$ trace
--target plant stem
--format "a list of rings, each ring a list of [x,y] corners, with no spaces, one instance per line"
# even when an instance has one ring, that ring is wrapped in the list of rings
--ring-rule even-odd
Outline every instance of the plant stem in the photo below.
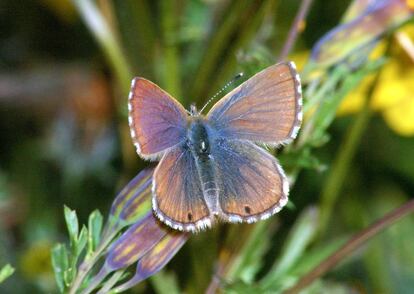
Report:
[[[370,119],[372,112],[367,105],[360,113],[359,113],[354,123],[351,127],[347,136],[340,148],[339,153],[333,164],[330,175],[321,194],[321,213],[319,231],[320,235],[325,231],[330,219],[334,205],[340,193],[349,170],[350,165],[358,147],[364,132]]]
[[[223,22],[220,24],[206,47],[204,55],[199,66],[193,82],[192,83],[192,88],[189,95],[194,99],[198,99],[202,95],[205,88],[211,84],[208,81],[216,66],[220,57],[226,49],[226,46],[229,42],[231,36],[237,29],[240,24],[242,17],[244,11],[249,8],[249,1],[243,0],[231,5],[228,10],[230,12],[223,17]]]
[[[221,65],[220,63],[220,68],[219,73],[215,76],[214,80],[210,86],[210,90],[215,91],[221,88],[224,80],[225,81],[234,74],[235,68],[237,65],[237,60],[236,55],[238,50],[247,46],[252,39],[253,39],[264,20],[265,19],[265,15],[271,13],[274,9],[273,7],[275,6],[276,0],[265,0],[261,2],[257,1],[257,3],[253,1],[251,2],[255,4],[250,7],[250,13],[244,17],[248,18],[243,21],[240,27],[240,34],[236,40],[229,46],[227,57]],[[210,92],[209,95],[213,93],[213,92]]]
[[[323,261],[316,267],[298,281],[295,286],[287,290],[284,294],[291,294],[298,293],[314,281],[322,276],[342,260],[364,244],[368,240],[375,236],[383,230],[387,228],[397,221],[409,214],[414,212],[414,198],[377,221],[367,228],[356,235],[334,253]]]
[[[152,18],[150,4],[148,0],[125,0],[121,1],[111,1],[114,7],[114,13],[117,18],[118,30],[122,44],[133,75],[144,76],[150,80],[154,80],[154,66],[155,60],[157,35],[155,31],[156,27]]]
[[[85,23],[98,42],[107,58],[114,71],[125,98],[127,97],[131,76],[130,70],[119,43],[103,15],[91,0],[72,0],[75,6],[78,10]]]
[[[232,228],[228,231],[227,238],[224,245],[220,250],[220,251],[216,267],[206,292],[206,294],[212,294],[216,293],[223,279],[232,279],[237,273],[235,272],[242,268],[243,262],[248,250],[252,250],[250,245],[267,227],[265,222],[261,222],[253,225],[244,225],[239,228]],[[239,242],[239,240],[246,240],[243,242]]]
[[[300,7],[292,25],[289,32],[288,37],[283,47],[280,55],[278,59],[279,62],[285,60],[292,49],[294,45],[298,35],[302,30],[302,27],[304,23],[306,17],[308,13],[313,0],[303,0],[301,3]]]
[[[115,272],[105,283],[103,287],[99,290],[97,294],[100,294],[109,293],[109,292],[113,287],[120,279],[124,273],[123,269],[119,271]]]
[[[81,286],[83,281],[98,259],[102,253],[106,248],[118,231],[119,230],[113,230],[103,237],[102,241],[93,254],[79,266],[79,269],[76,277],[70,288],[69,293],[70,294],[74,294],[78,291]]]
[[[177,31],[177,23],[176,21],[177,15],[174,14],[177,3],[177,1],[167,0],[163,0],[158,3],[160,3],[162,23],[164,62],[165,67],[163,71],[163,75],[162,79],[166,90],[181,101],[182,97],[181,89],[180,70],[180,66],[179,53],[177,45],[177,37],[175,32]]]
[[[325,185],[321,193],[321,197],[320,204],[321,202],[320,216],[319,235],[322,236],[326,230],[328,224],[336,201],[340,193],[349,170],[350,165],[357,150],[363,134],[365,131],[372,114],[372,110],[370,108],[370,102],[379,79],[380,71],[376,75],[374,80],[372,83],[366,98],[362,109],[359,113],[355,121],[351,127],[344,141],[340,148],[337,156],[333,163],[332,168]]]
[[[336,109],[343,97],[348,93],[342,86],[343,91],[334,91],[340,81],[345,81],[349,72],[345,65],[338,65],[333,71],[331,75],[328,78],[315,93],[316,94],[308,99],[304,105],[304,113],[309,113],[313,105],[317,106],[315,110],[306,121],[302,128],[300,136],[297,141],[296,148],[304,146],[310,142],[312,142],[315,136],[317,126],[320,125],[317,132],[319,137],[328,127],[334,118],[336,111]],[[352,88],[355,86],[353,82],[348,88]]]

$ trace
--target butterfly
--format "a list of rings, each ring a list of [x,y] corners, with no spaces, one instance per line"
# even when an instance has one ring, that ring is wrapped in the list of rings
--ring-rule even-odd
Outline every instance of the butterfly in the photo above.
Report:
[[[232,223],[239,222],[251,223],[267,218],[281,210],[288,200],[289,184],[284,172],[276,159],[257,144],[275,147],[289,143],[297,136],[302,120],[302,100],[300,79],[293,62],[283,62],[271,66],[258,73],[234,89],[217,102],[205,116],[193,107],[189,113],[172,96],[150,81],[138,76],[132,80],[128,106],[131,136],[139,156],[147,160],[160,160],[153,175],[152,190],[153,197],[152,202],[153,210],[158,219],[173,229],[194,232],[210,227],[218,219]]]

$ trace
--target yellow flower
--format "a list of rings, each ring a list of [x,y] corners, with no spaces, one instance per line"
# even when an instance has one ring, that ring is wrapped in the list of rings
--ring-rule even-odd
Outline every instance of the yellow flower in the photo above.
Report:
[[[44,5],[46,7],[52,12],[60,19],[66,22],[72,22],[77,19],[76,18],[76,12],[73,5],[70,0],[39,0],[40,4]]]
[[[402,53],[400,48],[393,47],[390,59],[384,67],[381,72],[378,83],[373,93],[371,104],[372,109],[380,112],[390,128],[399,134],[405,136],[410,136],[414,135],[414,64],[405,53]],[[348,95],[341,105],[338,111],[338,115],[344,115],[359,111],[363,104],[365,97],[374,77],[369,75],[363,81],[357,89]],[[382,42],[373,53],[376,56],[384,51],[385,43]],[[412,25],[404,29],[404,33],[410,36],[414,36],[414,27]]]
[[[19,267],[22,274],[28,279],[43,283],[53,284],[53,273],[51,265],[51,255],[50,257],[51,244],[46,241],[39,241],[34,243],[22,254]]]

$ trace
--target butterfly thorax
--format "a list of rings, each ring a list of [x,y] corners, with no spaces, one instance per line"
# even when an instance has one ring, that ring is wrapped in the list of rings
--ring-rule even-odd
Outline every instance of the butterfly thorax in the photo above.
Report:
[[[205,120],[201,117],[195,117],[190,120],[189,125],[187,136],[188,141],[188,145],[193,154],[197,157],[201,159],[208,159],[210,152],[210,140],[208,132],[208,127]]]

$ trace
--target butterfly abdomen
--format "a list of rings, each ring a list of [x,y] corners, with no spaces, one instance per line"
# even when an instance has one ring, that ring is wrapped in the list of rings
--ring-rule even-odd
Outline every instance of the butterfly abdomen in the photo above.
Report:
[[[187,136],[188,138],[188,144],[193,155],[196,163],[199,178],[202,188],[205,201],[211,213],[217,215],[220,211],[218,199],[219,193],[213,162],[214,159],[211,155],[211,137],[208,125],[206,123],[202,118],[195,118],[190,123]]]

